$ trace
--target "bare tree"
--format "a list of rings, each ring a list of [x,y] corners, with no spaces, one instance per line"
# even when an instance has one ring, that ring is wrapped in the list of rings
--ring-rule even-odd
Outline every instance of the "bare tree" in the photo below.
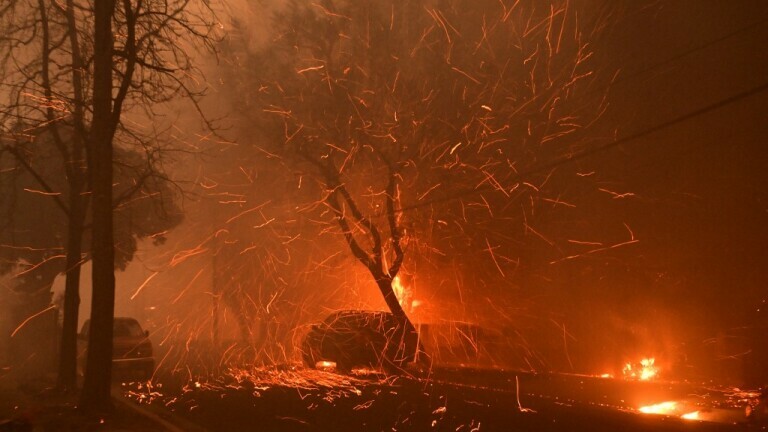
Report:
[[[195,102],[195,94],[188,89],[184,75],[193,67],[189,55],[179,45],[187,38],[209,44],[213,25],[206,15],[198,15],[189,1],[153,1],[133,3],[126,0],[119,5],[112,1],[97,2],[94,9],[93,121],[89,145],[89,166],[93,191],[93,279],[94,289],[87,369],[81,400],[84,409],[98,409],[108,405],[111,374],[112,323],[114,312],[114,247],[112,222],[113,142],[128,97],[133,95],[140,106],[147,107],[181,93]],[[121,45],[113,39],[113,25],[116,33],[126,35]],[[211,12],[206,3],[198,5],[205,12]]]
[[[0,35],[4,63],[1,70],[3,93],[8,100],[0,106],[0,126],[10,141],[4,140],[4,149],[14,154],[26,170],[34,175],[35,167],[27,163],[16,144],[26,136],[47,134],[55,144],[66,172],[68,202],[54,198],[68,219],[67,276],[60,384],[68,388],[73,386],[79,274],[82,257],[82,234],[89,198],[101,213],[92,222],[95,255],[94,299],[99,306],[92,309],[97,316],[94,327],[111,332],[112,307],[107,305],[114,294],[114,278],[107,276],[105,268],[114,268],[113,246],[111,217],[105,221],[105,212],[124,208],[127,202],[148,189],[148,185],[168,180],[162,168],[167,148],[139,122],[154,120],[156,106],[180,96],[187,98],[197,108],[201,94],[190,84],[197,71],[189,53],[193,45],[212,48],[215,17],[207,2],[148,0],[92,3],[73,0],[58,2],[13,0],[0,7],[0,20],[4,29]],[[109,377],[109,372],[111,336],[97,331],[91,334],[98,340],[89,352],[101,352],[88,369],[102,371],[100,376],[88,380],[90,402],[103,404],[104,377]],[[128,187],[112,197],[113,155],[143,153],[143,158],[129,158],[117,164],[136,175]],[[38,175],[40,189],[54,197],[59,192]],[[131,122],[125,122],[123,113],[131,113]],[[113,30],[121,36],[111,40]],[[118,143],[116,151],[111,150],[113,141]]]
[[[391,285],[405,263],[404,242],[426,240],[428,232],[446,226],[444,233],[430,237],[431,250],[472,248],[482,251],[493,269],[504,275],[515,262],[489,241],[488,226],[508,240],[510,220],[517,220],[527,229],[541,203],[555,202],[564,191],[552,187],[554,178],[575,178],[573,169],[550,168],[537,173],[535,168],[588,147],[587,131],[605,108],[601,92],[593,92],[597,74],[591,69],[589,40],[601,25],[577,20],[577,7],[566,1],[372,1],[327,0],[310,4],[291,2],[274,18],[272,35],[262,46],[237,52],[240,66],[234,76],[236,96],[239,110],[250,116],[259,134],[253,141],[267,156],[316,179],[322,199],[302,209],[315,220],[331,216],[354,257],[369,270],[390,310],[413,328]]]
[[[80,273],[83,225],[87,203],[84,151],[84,136],[85,130],[83,104],[84,98],[81,73],[82,65],[76,33],[71,31],[74,22],[72,2],[68,2],[66,10],[48,5],[41,1],[36,3],[9,2],[0,15],[5,29],[1,43],[7,50],[2,72],[3,84],[8,96],[7,104],[3,105],[1,123],[7,134],[13,136],[13,144],[6,142],[4,146],[26,170],[36,178],[43,193],[49,193],[68,221],[65,270],[66,269],[65,309],[76,312],[65,315],[64,328],[76,333],[79,277]],[[62,193],[42,177],[39,167],[29,161],[30,157],[19,144],[25,140],[32,140],[39,133],[45,133],[51,138],[63,164],[67,187],[66,199],[56,194]],[[75,354],[74,339],[70,342],[66,336],[61,340],[67,341],[62,348],[63,358],[71,361],[61,361],[60,385],[66,389],[73,387],[75,374],[74,358]],[[61,81],[66,81],[76,103],[68,108],[66,96],[58,92]],[[65,133],[60,129],[63,112],[71,107],[72,113],[68,126],[75,133]],[[72,42],[71,59],[61,51],[68,40]],[[57,62],[63,59],[69,68],[58,68]]]
[[[75,256],[81,259],[75,266],[90,260],[91,254],[78,248],[81,244],[91,242],[91,221],[89,215],[75,221],[69,217],[70,187],[59,152],[54,146],[50,134],[45,132],[33,139],[7,144],[10,151],[0,158],[0,186],[2,190],[0,201],[0,242],[3,246],[0,250],[0,274],[11,273],[16,284],[15,292],[26,299],[24,308],[13,308],[14,319],[17,323],[49,307],[53,280],[61,273],[68,275],[70,283],[79,282],[79,277],[72,274],[72,264],[67,262],[68,257]],[[168,181],[156,176],[145,178],[150,172],[142,155],[119,148],[116,153],[115,192],[119,198],[115,202],[115,232],[117,248],[115,265],[123,269],[137,250],[137,239],[151,237],[156,242],[164,240],[163,233],[180,223],[181,212],[177,204],[176,191]],[[61,360],[59,364],[59,387],[63,390],[73,390],[75,382],[75,341],[71,340],[71,347],[67,343],[68,336],[74,337],[76,328],[63,331]],[[77,324],[77,303],[63,308],[70,310],[68,324]],[[71,130],[58,125],[66,144],[70,144]],[[78,292],[78,287],[69,286],[67,293]],[[79,242],[68,242],[71,236],[79,236]],[[143,185],[137,189],[137,182]],[[68,347],[73,349],[67,354]]]

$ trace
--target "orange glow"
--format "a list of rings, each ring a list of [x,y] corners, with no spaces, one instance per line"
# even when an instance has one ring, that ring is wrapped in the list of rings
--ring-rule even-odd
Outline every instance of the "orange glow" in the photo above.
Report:
[[[654,378],[658,375],[659,370],[655,363],[655,358],[643,358],[639,364],[635,364],[633,368],[633,363],[627,363],[624,367],[622,372],[625,378],[644,380],[650,380]]]
[[[410,312],[416,306],[413,297],[412,288],[408,287],[403,284],[399,275],[392,280],[392,287],[398,300],[400,304],[406,312]]]
[[[644,406],[639,408],[640,412],[648,414],[656,414],[667,415],[671,414],[675,410],[677,406],[677,402],[673,401],[664,402],[652,405]]]
[[[684,412],[685,407],[675,401],[667,401],[656,404],[641,407],[637,410],[646,414],[651,414],[673,416],[678,416],[683,419],[690,420],[700,420],[700,415],[699,411]],[[683,412],[683,414],[679,413]]]
[[[319,361],[315,364],[316,368],[321,370],[332,369],[336,368],[336,363],[331,361]]]
[[[681,415],[681,418],[689,420],[698,420],[699,418],[699,411],[695,411],[691,412]]]

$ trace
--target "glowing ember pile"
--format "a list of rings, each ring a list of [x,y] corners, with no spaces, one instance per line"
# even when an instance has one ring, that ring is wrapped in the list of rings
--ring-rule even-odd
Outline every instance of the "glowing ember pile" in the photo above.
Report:
[[[640,407],[638,411],[645,414],[649,414],[673,416],[678,416],[683,419],[690,420],[699,420],[699,411],[685,412],[686,407],[676,401],[666,401],[659,403]]]
[[[699,418],[699,411],[695,411],[681,415],[681,418],[688,420],[698,420]]]
[[[251,368],[229,368],[225,374],[216,378],[200,379],[191,379],[183,385],[180,393],[175,396],[163,394],[158,390],[163,386],[158,383],[123,383],[124,395],[140,404],[158,401],[168,407],[177,406],[182,398],[188,402],[184,406],[192,410],[197,406],[194,402],[201,393],[215,393],[222,396],[240,391],[248,392],[256,398],[273,389],[278,390],[288,388],[293,389],[304,395],[311,394],[316,396],[314,404],[322,402],[332,404],[339,399],[360,396],[362,387],[389,382],[387,377],[369,373],[364,370],[359,370],[352,375],[341,375],[321,370],[289,367],[255,367]]]
[[[300,390],[322,390],[326,392],[325,398],[329,401],[339,397],[344,397],[348,395],[359,395],[361,386],[372,383],[370,380],[363,380],[347,375],[340,375],[320,370],[305,369],[301,368],[297,369],[291,368],[284,369],[273,367],[265,367],[261,368],[230,368],[228,375],[234,378],[240,385],[247,383],[253,386],[257,393],[275,387],[290,387]]]
[[[624,367],[622,372],[624,377],[628,379],[650,380],[658,376],[659,369],[655,364],[655,358],[644,358],[637,364],[627,363]]]
[[[677,402],[673,401],[668,401],[646,406],[639,407],[640,412],[648,414],[655,414],[668,415],[673,414],[677,407]]]

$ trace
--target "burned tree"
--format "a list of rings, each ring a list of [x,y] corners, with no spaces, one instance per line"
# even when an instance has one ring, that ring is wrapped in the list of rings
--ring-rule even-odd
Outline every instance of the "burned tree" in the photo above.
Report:
[[[561,196],[575,177],[574,170],[548,164],[589,147],[586,132],[604,109],[603,91],[593,89],[597,75],[590,67],[589,39],[599,30],[599,20],[587,24],[577,19],[578,11],[570,2],[428,1],[325,1],[307,5],[293,1],[274,17],[269,38],[258,47],[238,51],[237,74],[232,76],[238,109],[256,123],[258,135],[251,140],[266,156],[315,181],[322,200],[299,208],[313,220],[335,221],[322,230],[340,235],[356,259],[367,267],[391,311],[404,320],[408,319],[391,286],[406,259],[403,242],[428,243],[423,247],[440,255],[471,250],[485,259],[482,267],[506,277],[524,252],[514,242],[504,241],[503,249],[491,243],[494,237],[507,240],[522,232],[531,233],[534,218],[566,202]],[[305,180],[296,187],[314,187]]]

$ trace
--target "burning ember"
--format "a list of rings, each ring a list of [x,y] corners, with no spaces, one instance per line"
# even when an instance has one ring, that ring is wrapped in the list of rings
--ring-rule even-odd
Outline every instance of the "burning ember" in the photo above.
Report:
[[[685,407],[675,401],[667,401],[656,404],[641,407],[637,410],[642,413],[649,414],[673,416],[678,416],[683,419],[690,420],[699,420],[699,411],[686,412],[682,411]]]
[[[699,418],[699,411],[695,411],[681,415],[681,418],[689,420],[698,420]]]
[[[627,363],[624,367],[622,373],[625,378],[630,379],[649,380],[654,378],[658,375],[659,369],[655,364],[655,358],[646,358],[635,364]]]
[[[664,402],[652,405],[644,406],[639,408],[640,412],[648,414],[653,414],[668,415],[673,414],[677,407],[677,402],[673,401]]]

